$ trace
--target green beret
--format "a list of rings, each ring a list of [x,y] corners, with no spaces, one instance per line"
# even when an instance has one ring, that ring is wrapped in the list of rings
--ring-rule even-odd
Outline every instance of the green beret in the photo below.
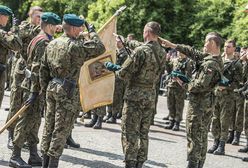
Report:
[[[57,14],[50,12],[44,12],[41,17],[41,20],[46,23],[54,25],[57,25],[61,23],[61,19],[60,18]]]
[[[85,20],[78,17],[77,15],[73,14],[65,14],[63,18],[64,22],[65,22],[70,25],[78,27],[81,27],[85,22]]]
[[[13,14],[12,10],[8,7],[6,6],[0,5],[0,13],[1,15],[12,16]]]

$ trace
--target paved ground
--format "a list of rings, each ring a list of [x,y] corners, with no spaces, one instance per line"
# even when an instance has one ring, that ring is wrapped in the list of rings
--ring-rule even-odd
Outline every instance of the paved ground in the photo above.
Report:
[[[73,138],[82,145],[80,149],[65,149],[61,159],[59,167],[64,168],[120,168],[124,167],[120,136],[120,124],[116,125],[103,124],[103,130],[94,130],[90,128],[85,128],[83,124],[77,123],[73,131]],[[155,126],[151,127],[150,135],[149,154],[149,159],[145,164],[145,168],[186,168],[186,147],[185,124],[183,121],[180,132],[176,132],[164,129],[165,121],[160,119],[168,114],[166,106],[166,97],[159,97],[158,113],[156,119]],[[226,156],[221,156],[207,155],[207,158],[205,168],[248,168],[248,163],[241,162],[241,157],[248,156],[247,154],[241,154],[236,151],[241,147],[227,145],[226,150]],[[7,149],[6,145],[7,141],[7,130],[0,135],[0,168],[8,167],[8,161],[11,155],[11,151]],[[0,110],[0,125],[3,126],[8,113],[3,109],[9,106],[9,93],[6,93],[2,107]],[[28,152],[23,149],[23,156],[24,160],[28,160]],[[212,141],[211,134],[209,134],[209,146],[212,145]],[[243,135],[241,141],[241,145],[242,147],[245,143]],[[43,124],[40,129],[40,135],[42,132]],[[44,119],[41,123],[44,124]]]

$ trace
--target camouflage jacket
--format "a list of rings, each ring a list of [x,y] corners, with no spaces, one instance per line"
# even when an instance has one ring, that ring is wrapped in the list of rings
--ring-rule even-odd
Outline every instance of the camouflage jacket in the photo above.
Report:
[[[27,21],[23,21],[19,26],[18,30],[18,34],[21,40],[22,40],[23,46],[21,51],[20,52],[21,56],[27,61],[27,49],[30,42],[35,36],[39,34],[41,30],[40,27],[41,26],[36,26],[31,24],[31,23]]]
[[[127,58],[122,67],[122,69],[116,72],[117,76],[123,80],[128,83],[125,92],[124,98],[133,101],[142,101],[140,102],[149,101],[154,101],[156,92],[155,88],[160,79],[159,79],[161,72],[164,68],[163,66],[165,63],[165,57],[166,53],[159,43],[157,42],[150,41],[138,47],[136,47],[132,56]]]
[[[223,74],[230,82],[231,83],[227,86],[226,86],[224,90],[233,91],[235,89],[239,88],[242,81],[242,64],[234,58],[230,60],[224,59],[223,58],[224,66]],[[222,88],[223,90],[223,87]]]
[[[122,65],[124,63],[128,56],[128,54],[125,49],[126,48],[123,48],[119,50],[116,55],[116,64],[118,65]]]
[[[71,38],[65,34],[56,39],[50,42],[46,49],[44,56],[43,54],[40,70],[40,80],[41,88],[44,93],[47,88],[49,83],[53,78],[57,78],[71,80],[78,81],[81,67],[85,61],[95,57],[104,53],[105,52],[105,48],[103,44],[97,34],[93,32],[94,33],[90,33],[90,40],[84,41],[80,39]],[[49,90],[52,91],[52,89]]]
[[[165,67],[168,73],[171,73],[171,71],[179,71],[183,73],[185,75],[190,78],[192,77],[193,66],[193,62],[188,58],[175,58],[177,59],[173,59],[170,61],[166,61],[166,65]],[[181,87],[178,83],[177,81],[173,80],[173,77],[170,77],[169,80],[168,87],[172,87],[181,88]]]
[[[40,26],[36,26],[27,21],[23,21],[19,26],[18,30],[18,34],[21,40],[22,40],[23,46],[20,52],[16,53],[15,57],[18,59],[15,64],[14,67],[15,65],[13,72],[12,71],[12,76],[15,76],[12,83],[13,87],[17,86],[21,86],[21,84],[25,77],[24,74],[24,70],[26,66],[27,56],[27,48],[30,42],[40,31]]]
[[[31,77],[25,77],[25,78],[22,83],[21,87],[28,90],[31,92],[38,92],[40,91],[39,80],[39,75],[40,61],[42,56],[43,56],[45,49],[49,42],[50,41],[48,35],[43,31],[41,31],[37,36],[33,38],[28,47],[27,52],[28,57],[27,55],[26,67],[30,72],[31,70]]]
[[[203,53],[189,46],[181,45],[177,45],[176,50],[177,50],[193,60],[199,63],[199,68],[196,72],[195,76],[194,77],[188,85],[188,91],[191,93],[201,95],[206,95],[213,92],[215,88],[218,84],[221,79],[221,77],[223,69],[223,63],[221,57],[222,56],[214,56],[209,54]]]
[[[0,63],[5,65],[7,63],[8,57],[7,59],[8,54],[8,50],[18,51],[21,50],[22,46],[22,43],[20,39],[17,35],[13,34],[9,34],[2,29],[0,27],[0,52],[1,50],[0,55]]]

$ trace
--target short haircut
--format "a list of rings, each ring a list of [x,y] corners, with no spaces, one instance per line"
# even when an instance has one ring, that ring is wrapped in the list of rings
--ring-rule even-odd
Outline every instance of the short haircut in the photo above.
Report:
[[[62,23],[62,27],[65,32],[67,32],[71,30],[73,26],[70,25],[63,21]]]
[[[41,29],[44,29],[48,24],[49,26],[49,24],[41,20],[40,25]]]
[[[28,13],[30,17],[35,11],[37,11],[43,12],[43,10],[41,7],[37,6],[34,6],[32,7],[31,7]]]
[[[236,47],[236,41],[234,40],[228,39],[230,40],[228,40],[224,43],[230,43],[234,46],[232,47]]]
[[[223,42],[223,40],[220,34],[216,32],[211,32],[209,33],[208,33],[206,37],[208,37],[208,40],[213,40],[216,44],[216,46],[220,48]]]
[[[148,22],[145,26],[145,27],[149,27],[151,32],[154,34],[159,36],[161,33],[161,27],[159,23],[154,21],[150,21],[152,22]]]
[[[136,36],[132,33],[130,33],[126,36],[130,36],[134,38]]]

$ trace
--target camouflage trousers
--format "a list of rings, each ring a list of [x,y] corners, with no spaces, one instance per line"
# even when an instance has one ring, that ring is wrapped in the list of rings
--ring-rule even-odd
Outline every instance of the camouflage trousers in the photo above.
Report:
[[[144,105],[142,105],[142,102],[137,102],[126,100],[125,99],[124,103],[121,126],[122,130],[122,134],[121,138],[123,150],[125,157],[125,161],[138,161],[143,162],[147,160],[148,150],[148,143],[149,141],[148,136],[152,114],[153,116],[152,106],[154,106],[154,102],[147,103]]]
[[[222,141],[226,141],[228,137],[229,127],[233,116],[234,106],[234,101],[233,101],[235,98],[233,93],[234,92],[225,90],[223,91],[219,91],[219,92],[216,98],[215,110],[214,111],[212,121],[212,128],[211,130],[213,135],[215,139],[218,139]]]
[[[7,117],[7,121],[6,122],[10,120],[22,106],[23,104],[23,89],[20,87],[13,87],[11,88],[10,101],[10,109]],[[15,127],[18,121],[17,119],[16,121],[11,124],[8,128],[9,131],[14,130]]]
[[[112,115],[119,113],[123,112],[122,111],[124,101],[123,98],[125,90],[125,84],[123,80],[116,78],[115,82],[115,86],[113,98],[112,111]]]
[[[102,117],[106,115],[106,106],[101,106],[103,107],[94,108],[96,109],[91,110],[92,114],[96,114],[97,116]],[[109,106],[108,107],[109,109]]]
[[[244,108],[244,129],[246,138],[248,138],[248,101],[246,98]]]
[[[72,97],[68,98],[66,93],[64,89],[57,84],[53,84],[49,83],[48,88],[49,88],[46,93],[46,108],[45,123],[42,136],[41,147],[42,152],[48,155],[53,157],[58,158],[62,155],[66,141],[71,132],[76,118],[78,113],[78,104],[79,96],[77,92],[75,90],[75,94]]]
[[[1,107],[4,95],[5,84],[6,76],[6,72],[2,72],[1,74],[0,72],[0,107]]]
[[[169,116],[170,120],[174,120],[178,122],[179,122],[183,119],[182,118],[184,106],[184,100],[186,92],[181,88],[177,88],[169,87],[168,89],[167,100],[167,104],[169,111]]]
[[[41,121],[40,101],[39,97],[38,97],[33,104],[30,105],[26,111],[21,117],[17,123],[15,127],[14,134],[14,139],[13,141],[14,145],[15,145],[21,148],[26,140],[30,146],[39,144],[38,132],[40,127]],[[29,96],[30,93],[28,91],[24,91],[23,96],[23,100],[27,100]]]
[[[187,144],[187,159],[191,161],[196,163],[200,162],[204,163],[205,162],[208,143],[208,128],[211,122],[212,112],[214,108],[214,103],[213,96],[210,94],[197,94],[193,95],[191,92],[189,95],[189,102],[188,109],[186,117],[186,122]]]
[[[229,128],[232,132],[232,130],[240,132],[244,131],[243,130],[244,114],[244,100],[245,102],[244,98],[243,98],[239,95],[235,95],[234,109],[233,111],[232,120]]]

